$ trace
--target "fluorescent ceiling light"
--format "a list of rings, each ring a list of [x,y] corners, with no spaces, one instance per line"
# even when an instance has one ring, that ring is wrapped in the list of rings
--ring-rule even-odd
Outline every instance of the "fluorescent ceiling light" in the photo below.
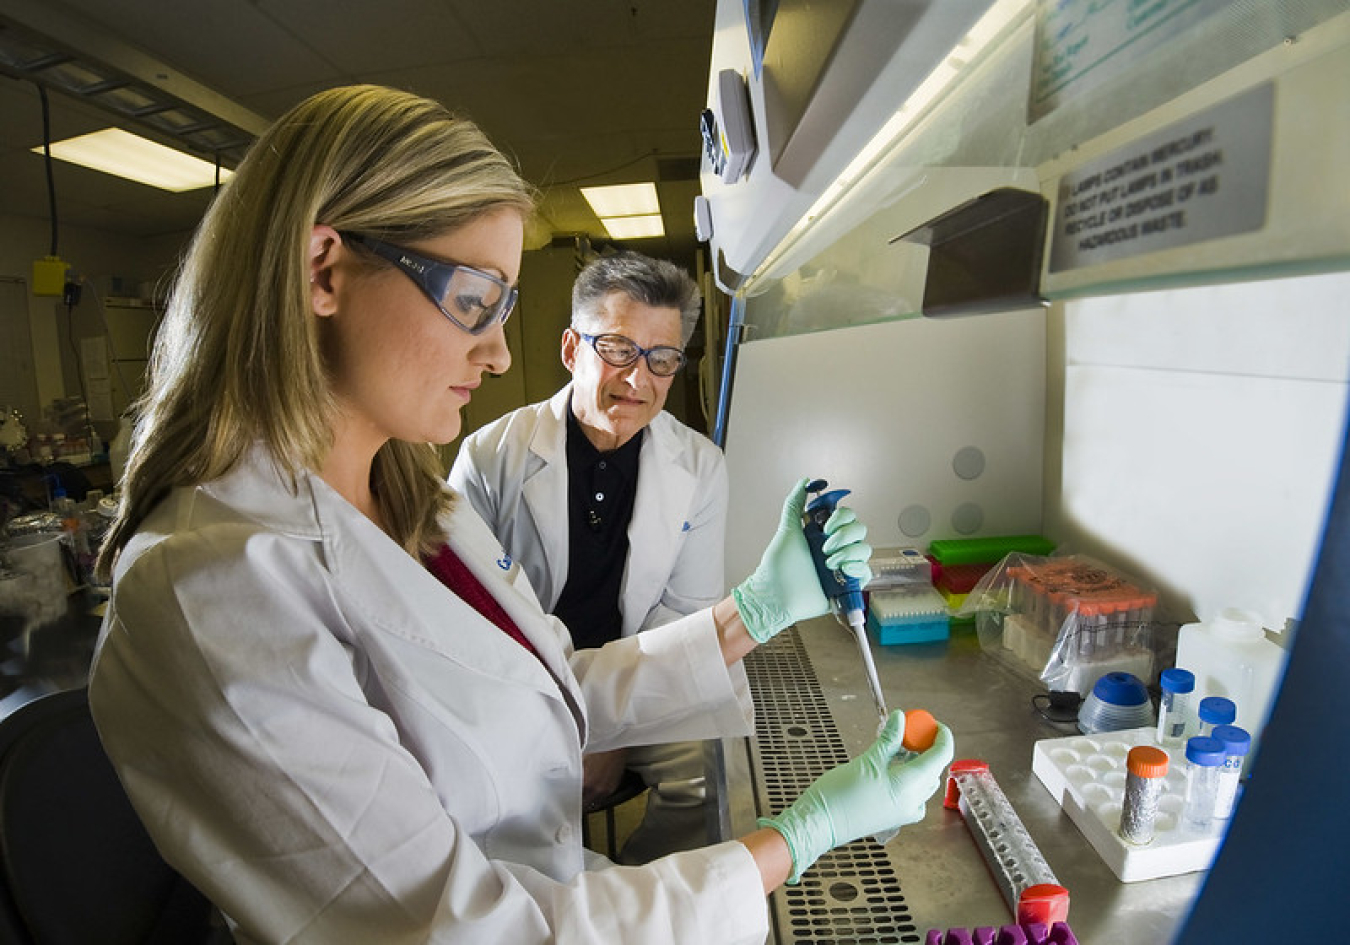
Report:
[[[632,239],[664,236],[664,229],[661,215],[657,213],[637,216],[609,217],[602,217],[601,222],[611,237],[615,239]]]
[[[660,208],[655,185],[652,181],[633,184],[581,188],[581,192],[599,218],[632,216],[659,213]]]
[[[581,192],[611,237],[615,239],[632,239],[664,236],[664,229],[656,187],[652,181],[633,184],[581,188]]]
[[[117,128],[109,128],[51,144],[51,154],[55,158],[173,192],[183,192],[215,184],[217,170],[214,164]],[[222,182],[233,173],[222,167],[219,172]],[[33,153],[43,154],[45,149],[41,146],[32,149]]]

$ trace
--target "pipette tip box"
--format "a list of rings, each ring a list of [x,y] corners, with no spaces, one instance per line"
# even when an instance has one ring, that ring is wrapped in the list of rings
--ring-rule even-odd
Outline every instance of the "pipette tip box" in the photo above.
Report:
[[[928,584],[907,586],[869,594],[867,625],[871,638],[881,645],[895,645],[946,640],[949,635],[949,618],[946,603],[940,594]]]
[[[1209,869],[1222,839],[1217,826],[1212,834],[1201,835],[1188,831],[1181,823],[1185,797],[1185,762],[1183,749],[1165,748],[1170,760],[1155,825],[1154,840],[1140,847],[1123,840],[1118,833],[1126,776],[1126,758],[1131,748],[1141,745],[1155,745],[1153,727],[1042,740],[1034,744],[1032,770],[1121,882],[1133,882]]]
[[[863,588],[869,592],[881,591],[897,587],[919,584],[927,585],[932,583],[933,574],[931,562],[920,549],[912,547],[875,548],[869,562],[874,577]]]

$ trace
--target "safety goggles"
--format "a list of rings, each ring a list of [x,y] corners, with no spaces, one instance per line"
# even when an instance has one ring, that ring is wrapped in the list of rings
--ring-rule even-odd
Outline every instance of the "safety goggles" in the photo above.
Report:
[[[343,238],[364,247],[380,257],[394,264],[418,286],[445,316],[466,332],[476,335],[507,319],[517,300],[519,290],[500,278],[468,266],[443,262],[426,257],[411,250],[364,235],[344,232]]]
[[[625,336],[609,333],[594,335],[578,331],[577,334],[591,346],[602,360],[615,367],[625,367],[634,363],[640,357],[645,357],[648,368],[653,375],[663,377],[674,375],[687,362],[684,353],[678,348],[671,346],[657,346],[647,349],[640,346]]]

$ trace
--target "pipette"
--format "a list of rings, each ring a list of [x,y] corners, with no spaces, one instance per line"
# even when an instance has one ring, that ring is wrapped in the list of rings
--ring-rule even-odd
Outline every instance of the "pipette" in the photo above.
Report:
[[[867,637],[861,582],[837,570],[829,568],[826,562],[824,525],[840,501],[851,490],[841,489],[826,491],[828,484],[825,480],[815,480],[807,485],[807,492],[818,494],[806,506],[803,527],[822,589],[831,602],[836,613],[841,616],[854,633],[881,725],[885,723],[888,713]]]

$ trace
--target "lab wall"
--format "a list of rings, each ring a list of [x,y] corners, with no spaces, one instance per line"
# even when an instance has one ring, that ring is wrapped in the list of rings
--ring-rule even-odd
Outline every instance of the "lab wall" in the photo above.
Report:
[[[727,549],[727,584],[735,585],[752,571],[777,524],[784,496],[800,477],[824,477],[834,487],[854,490],[848,501],[867,524],[873,546],[926,546],[931,539],[1036,532],[1042,527],[1043,462],[1045,437],[1046,315],[1041,308],[943,321],[912,318],[743,344],[738,352],[725,447],[731,486]]]
[[[1350,327],[1345,300],[1350,294],[1350,273],[1340,273],[1089,298],[1064,303],[1062,377],[1054,377],[1054,400],[1062,399],[1062,431],[1047,440],[1047,465],[1056,468],[1046,495],[1046,527],[1058,540],[1117,562],[1161,588],[1176,622],[1210,618],[1226,606],[1259,612],[1266,627],[1278,630],[1299,615],[1323,528],[1330,489],[1342,451],[1350,362]]]
[[[914,318],[742,344],[739,351],[725,448],[731,478],[727,578],[734,585],[752,571],[775,527],[783,496],[796,477],[817,475],[854,491],[849,500],[867,524],[873,545],[926,545],[931,539],[1042,532],[1062,547],[1112,563],[1159,589],[1161,619],[1173,625],[1210,617],[1226,606],[1253,609],[1273,631],[1298,618],[1323,528],[1330,486],[1341,456],[1350,373],[1350,273],[1119,294],[1059,302],[1047,309],[943,320]]]
[[[7,384],[5,396],[29,417],[40,416],[42,407],[57,398],[80,393],[76,356],[69,342],[69,325],[99,324],[98,300],[110,295],[127,296],[159,283],[172,269],[188,234],[167,234],[159,237],[139,238],[64,225],[58,230],[58,256],[70,266],[70,275],[84,281],[81,301],[70,313],[60,297],[38,297],[31,294],[31,264],[51,252],[51,230],[46,220],[0,216],[0,311],[0,336],[7,342],[0,350],[0,374],[13,384],[13,394]],[[77,327],[76,338],[86,332]]]

